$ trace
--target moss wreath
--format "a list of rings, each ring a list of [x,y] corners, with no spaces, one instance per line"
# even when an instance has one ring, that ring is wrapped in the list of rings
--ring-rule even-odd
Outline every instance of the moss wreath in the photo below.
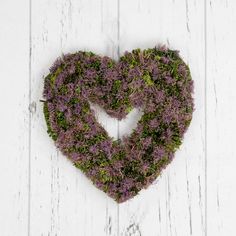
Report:
[[[189,68],[180,57],[177,51],[171,50],[162,46],[144,50],[136,49],[131,52],[127,52],[117,62],[106,56],[102,57],[90,52],[80,52],[65,55],[54,63],[44,81],[44,113],[48,129],[48,133],[55,142],[60,151],[72,161],[96,186],[118,202],[123,202],[136,195],[142,189],[150,185],[173,158],[175,150],[180,146],[184,134],[192,119],[193,107],[193,84]],[[121,120],[135,107],[143,110],[143,115],[129,137],[125,137],[116,141],[109,137],[107,132],[96,120],[94,112],[90,107],[89,101],[100,106],[111,116]]]

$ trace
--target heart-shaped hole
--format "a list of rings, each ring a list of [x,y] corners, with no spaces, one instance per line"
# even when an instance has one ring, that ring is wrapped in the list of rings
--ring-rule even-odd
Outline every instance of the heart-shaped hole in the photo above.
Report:
[[[104,112],[106,111],[96,104],[90,102],[90,107],[93,111],[94,110],[97,121],[102,125],[109,135],[111,137],[115,140],[121,139],[121,141],[124,136],[129,136],[132,132],[137,126],[138,121],[139,121],[143,114],[143,110],[135,108],[131,110],[127,116],[125,118],[118,122],[119,121],[115,118],[110,117],[106,112]]]

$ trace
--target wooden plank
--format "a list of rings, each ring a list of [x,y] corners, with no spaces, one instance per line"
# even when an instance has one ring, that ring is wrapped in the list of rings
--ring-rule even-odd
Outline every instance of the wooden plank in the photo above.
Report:
[[[0,184],[3,188],[0,197],[0,235],[7,235],[146,235],[150,236],[155,235],[235,235],[234,218],[236,194],[234,180],[236,176],[234,171],[235,153],[233,147],[235,128],[233,116],[236,112],[234,102],[236,98],[234,93],[235,83],[234,79],[235,69],[233,55],[236,50],[235,42],[236,35],[233,29],[236,23],[236,5],[233,1],[207,0],[204,10],[204,1],[156,0],[132,0],[128,1],[118,0],[110,1],[80,0],[60,1],[52,0],[32,1],[32,40],[30,44],[30,26],[29,15],[30,1],[11,1],[0,2],[1,55],[0,60],[1,67],[0,74],[2,81],[0,97],[2,111],[0,120],[1,138],[0,152],[2,156],[0,168]],[[119,59],[119,53],[138,47],[144,48],[151,47],[158,43],[164,43],[175,49],[180,49],[181,54],[190,66],[195,84],[195,111],[193,121],[185,137],[184,143],[177,153],[174,161],[163,173],[156,183],[135,198],[119,206],[98,190],[64,157],[58,152],[46,133],[46,127],[42,111],[42,105],[38,100],[42,98],[43,79],[54,59],[64,53],[81,49],[90,50]],[[126,133],[132,120],[119,122],[119,127],[117,121],[109,118],[96,107],[98,119],[115,138]],[[205,154],[205,133],[207,137],[207,199],[205,199]],[[207,20],[206,29],[207,35],[204,35],[204,16]],[[31,62],[29,62],[30,45],[32,50]],[[207,131],[205,127],[205,107],[206,111]],[[205,214],[205,200],[207,200],[207,214]],[[205,91],[207,95],[207,108],[205,104]],[[205,44],[207,58],[205,67]],[[207,88],[205,88],[205,68]],[[207,220],[207,233],[205,222]]]
[[[0,151],[1,155],[0,174],[0,184],[1,188],[0,201],[0,235],[4,236],[19,235],[27,235],[28,231],[28,196],[29,154],[29,89],[29,22],[29,8],[28,1],[9,1],[0,1],[0,53],[1,51],[0,60],[1,69],[0,72],[1,83],[0,90],[0,102],[1,106],[0,127],[1,132],[0,137]]]
[[[218,236],[223,235],[236,235],[235,222],[236,200],[236,187],[235,182],[236,176],[235,167],[236,163],[235,138],[234,138],[236,130],[235,122],[236,106],[235,107],[236,95],[235,91],[236,85],[235,75],[236,71],[234,56],[236,52],[236,47],[235,43],[236,39],[235,29],[236,21],[236,1],[219,1],[221,0],[211,1],[207,0],[207,79],[207,170],[207,216],[208,226],[207,231],[208,235],[214,235]]]
[[[32,0],[32,85],[31,89],[32,95],[32,100],[37,108],[32,115],[32,132],[31,191],[31,214],[30,235],[116,235],[117,231],[117,205],[103,193],[95,188],[67,159],[58,152],[46,132],[46,127],[42,110],[42,105],[39,101],[42,96],[43,78],[48,72],[49,67],[55,59],[63,53],[72,52],[79,50],[91,50],[97,53],[104,54],[110,56],[117,57],[117,8],[116,2],[91,0],[69,1],[44,0],[40,1]],[[117,121],[107,119],[103,117],[103,121],[109,132],[117,136]]]
[[[195,85],[195,106],[196,110],[194,114],[193,120],[188,131],[185,136],[184,142],[180,149],[176,154],[176,158],[171,164],[163,173],[156,183],[147,190],[142,191],[139,196],[119,206],[119,229],[120,235],[146,235],[150,236],[159,235],[205,235],[205,97],[204,92],[205,88],[204,37],[204,1],[195,1],[169,0],[165,1],[157,0],[147,0],[149,1],[134,0],[128,1],[120,0],[120,47],[121,53],[126,50],[130,50],[137,47],[145,48],[154,46],[159,43],[168,45],[169,47],[180,50],[180,54],[190,66]],[[120,125],[120,133],[125,132]]]

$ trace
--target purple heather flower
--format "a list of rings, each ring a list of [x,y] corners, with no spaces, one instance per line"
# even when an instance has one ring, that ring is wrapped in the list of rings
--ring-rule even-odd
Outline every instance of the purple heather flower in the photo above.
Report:
[[[122,185],[122,190],[125,191],[126,191],[133,187],[134,183],[134,180],[132,178],[128,178],[128,177],[124,179],[123,178]]]
[[[68,109],[64,112],[67,123],[68,122],[72,122],[73,120],[73,113],[71,109]]]
[[[166,57],[162,57],[161,60],[164,64],[169,64],[170,60],[170,59]]]
[[[75,105],[74,112],[76,115],[80,115],[81,109],[81,105],[78,103]]]
[[[106,141],[102,141],[100,144],[100,147],[102,151],[104,151],[108,156],[110,160],[111,146],[112,148],[112,141],[108,140],[104,140]]]
[[[184,78],[186,76],[187,72],[186,66],[182,64],[181,64],[178,69],[179,74],[181,74]]]
[[[95,69],[89,69],[85,71],[85,76],[88,81],[93,80],[95,77],[96,79],[97,73]]]
[[[73,64],[72,64],[67,68],[68,74],[69,75],[73,75],[74,74],[76,70],[76,66]]]
[[[167,52],[168,50],[166,46],[164,45],[160,46],[159,45],[158,50],[160,50],[162,52]]]
[[[149,124],[150,128],[155,129],[159,126],[160,123],[157,118],[155,118],[151,120]]]
[[[99,149],[98,149],[97,145],[94,145],[89,148],[90,153],[97,155],[99,153]]]
[[[172,77],[171,76],[167,76],[166,75],[165,80],[167,84],[172,84],[174,81]]]
[[[69,155],[72,161],[76,161],[75,162],[80,160],[81,159],[81,155],[79,153],[75,152],[71,153]]]
[[[148,137],[144,139],[143,138],[142,143],[143,149],[145,150],[151,146],[152,142],[152,138],[150,137]]]
[[[145,161],[142,165],[142,167],[141,171],[144,173],[146,173],[148,170],[150,166],[150,163],[146,162]]]
[[[154,162],[158,162],[160,160],[164,157],[165,157],[166,153],[167,152],[163,149],[165,148],[160,147],[156,146],[158,147],[154,147],[154,149],[152,153],[152,155]]]
[[[131,79],[136,79],[141,77],[142,76],[142,72],[141,72],[139,67],[136,66],[136,67],[129,70],[128,74],[128,78]]]

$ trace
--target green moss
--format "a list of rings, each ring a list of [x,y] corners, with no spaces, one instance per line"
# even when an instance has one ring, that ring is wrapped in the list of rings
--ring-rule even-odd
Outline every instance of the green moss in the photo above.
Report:
[[[56,114],[56,119],[58,126],[65,130],[69,127],[68,126],[65,116],[63,112],[57,111]]]
[[[135,59],[137,58],[132,58],[130,61],[130,68],[134,68],[134,67],[139,65],[139,62]]]
[[[100,166],[100,167],[104,168],[109,166],[111,162],[110,161],[107,157],[107,156],[101,149],[99,153],[96,157],[96,159],[93,159],[93,164],[96,165]]]
[[[147,49],[143,51],[144,58],[148,58],[151,57],[152,53],[153,55],[154,50],[152,49]]]
[[[168,164],[170,160],[169,159],[168,155],[164,156],[162,159],[161,157],[161,161],[160,159],[157,164],[156,163],[155,168],[160,170],[161,169]]]
[[[146,85],[150,86],[154,85],[153,79],[152,81],[150,74],[149,76],[149,73],[147,73],[142,76],[144,77],[142,77],[145,82]]]
[[[55,81],[57,77],[59,74],[59,72],[60,74],[63,69],[62,67],[58,67],[55,73],[53,74],[51,74],[50,78],[51,86],[54,87],[55,83]]]
[[[85,103],[83,107],[82,108],[83,113],[87,113],[86,114],[90,112],[90,108],[89,103]]]
[[[91,67],[98,71],[100,70],[100,66],[101,64],[100,60],[98,60],[94,61],[92,64],[91,62]]]
[[[113,85],[112,90],[113,93],[117,92],[119,89],[121,85],[121,81],[120,80],[116,80]]]
[[[81,146],[77,148],[76,147],[77,152],[84,154],[88,153],[88,146]]]
[[[112,179],[112,178],[109,174],[105,169],[100,169],[99,172],[99,176],[100,180],[104,183],[106,183],[113,180]]]
[[[154,111],[153,113],[146,113],[142,115],[144,116],[142,116],[140,121],[143,123],[146,123],[144,122],[149,121],[155,118],[157,115]]]
[[[53,131],[50,125],[49,117],[49,113],[47,104],[45,101],[44,104],[43,109],[46,122],[47,126],[47,132],[51,138],[55,141],[56,140],[58,136],[56,132]]]
[[[114,69],[115,63],[114,61],[113,61],[109,61],[108,64],[108,68],[112,69],[113,67]]]
[[[100,142],[106,140],[108,138],[107,135],[103,134],[98,134],[100,135],[97,135],[92,139],[96,142]]]
[[[104,134],[99,134],[94,136],[88,140],[88,145],[91,146],[95,144],[100,143],[100,142],[108,139],[108,136]],[[76,136],[78,140],[83,140],[83,137],[79,132]],[[90,130],[90,127],[89,128]]]
[[[85,123],[84,126],[84,130],[86,131],[90,130],[90,129],[89,125]]]
[[[120,152],[113,154],[112,159],[114,161],[119,160],[123,160],[125,158],[126,154],[124,151],[125,150],[121,150]],[[117,140],[112,143],[115,145],[120,145],[119,142],[119,140]]]
[[[92,168],[92,164],[88,161],[84,162],[86,161],[82,162],[75,162],[74,165],[85,173]]]
[[[83,74],[83,70],[80,62],[78,62],[76,66],[76,73],[80,76]]]
[[[139,48],[132,50],[132,52],[133,54],[138,55],[141,53],[141,49]]]
[[[123,171],[124,175],[130,178],[132,178],[136,179],[138,175],[139,177],[140,173],[140,172],[137,167],[138,167],[138,165],[137,161],[134,161],[127,163],[127,165],[123,167],[122,173]]]
[[[80,94],[81,90],[80,86],[77,86],[77,88],[75,90],[76,93],[79,94]]]
[[[80,99],[76,97],[74,97],[69,101],[69,105],[75,105],[79,103]]]
[[[160,55],[156,55],[155,58],[155,60],[160,61],[161,57]]]
[[[133,54],[129,54],[125,56],[122,56],[120,59],[120,61],[126,62],[129,66],[130,69],[134,68],[134,67],[139,65],[139,59],[135,57],[137,56]]]
[[[96,82],[97,86],[102,85],[106,84],[105,83],[105,81],[101,75],[97,75],[96,78]]]
[[[89,51],[88,52],[86,51],[84,52],[83,52],[85,56],[90,57],[95,55],[93,52]]]
[[[133,107],[132,105],[128,105],[128,107],[126,109],[126,113],[130,113],[132,111]]]
[[[112,109],[116,109],[120,107],[121,105],[121,101],[116,98],[113,98],[111,105]]]
[[[62,85],[59,89],[59,94],[64,95],[68,92],[68,90],[66,86],[64,85]]]

